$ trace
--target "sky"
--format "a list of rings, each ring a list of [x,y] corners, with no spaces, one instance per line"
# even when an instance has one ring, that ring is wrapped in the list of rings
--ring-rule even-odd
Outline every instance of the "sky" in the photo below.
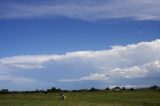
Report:
[[[0,89],[5,88],[12,90],[24,90],[47,89],[53,87],[64,89],[81,89],[94,87],[97,88],[102,88],[118,86],[133,87],[144,87],[154,85],[160,85],[160,6],[160,0],[37,0],[0,0]]]

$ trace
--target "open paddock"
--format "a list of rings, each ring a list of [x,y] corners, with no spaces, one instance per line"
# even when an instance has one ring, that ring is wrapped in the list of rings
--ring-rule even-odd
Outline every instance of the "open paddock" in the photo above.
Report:
[[[122,92],[118,91],[114,92],[110,91],[109,92],[105,91],[99,91],[95,92],[65,92],[64,94],[67,98],[64,100],[62,100],[58,99],[58,95],[61,93],[46,93],[48,94],[42,93],[37,93],[19,94],[0,94],[0,106],[160,106],[160,92],[156,91],[124,91]]]

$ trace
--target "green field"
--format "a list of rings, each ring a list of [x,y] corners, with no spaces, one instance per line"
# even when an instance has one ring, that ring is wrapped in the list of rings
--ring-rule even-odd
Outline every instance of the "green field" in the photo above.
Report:
[[[59,100],[58,97],[59,93],[47,93],[49,94],[42,93],[24,94],[0,94],[0,106],[160,106],[160,92],[156,91],[155,92],[151,91],[126,91],[120,92],[122,91],[115,92],[109,91],[111,92],[103,91],[99,92],[70,92],[64,93],[67,97],[67,99],[65,100]]]

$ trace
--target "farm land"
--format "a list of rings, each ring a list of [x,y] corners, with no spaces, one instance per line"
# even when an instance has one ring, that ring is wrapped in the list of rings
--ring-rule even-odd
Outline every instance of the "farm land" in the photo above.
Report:
[[[4,94],[0,94],[0,106],[160,106],[160,92],[156,90],[157,91],[149,90],[136,90],[132,91],[128,90],[122,91],[108,91],[102,90],[104,91],[92,91],[88,92],[84,91],[78,92],[77,91],[75,92],[71,91],[65,92],[62,93],[67,97],[64,101],[59,98],[59,94],[62,92],[55,92],[43,93],[45,92],[39,93],[16,93]]]

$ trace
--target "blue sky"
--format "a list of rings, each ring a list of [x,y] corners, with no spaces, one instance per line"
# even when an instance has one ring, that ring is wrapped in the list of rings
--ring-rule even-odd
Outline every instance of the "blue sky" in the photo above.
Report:
[[[75,0],[38,0],[40,1],[32,0],[7,0],[3,1],[1,0],[0,3],[0,76],[0,88],[7,88],[13,90],[25,90],[42,89],[46,89],[53,86],[62,88],[63,89],[74,89],[89,88],[93,86],[99,88],[104,88],[108,86],[135,86],[133,87],[149,86],[155,84],[159,85],[160,76],[160,29],[160,10],[159,6],[160,2],[157,0],[148,0],[144,1],[140,0],[101,0],[103,1],[95,0],[81,0],[83,1]]]

